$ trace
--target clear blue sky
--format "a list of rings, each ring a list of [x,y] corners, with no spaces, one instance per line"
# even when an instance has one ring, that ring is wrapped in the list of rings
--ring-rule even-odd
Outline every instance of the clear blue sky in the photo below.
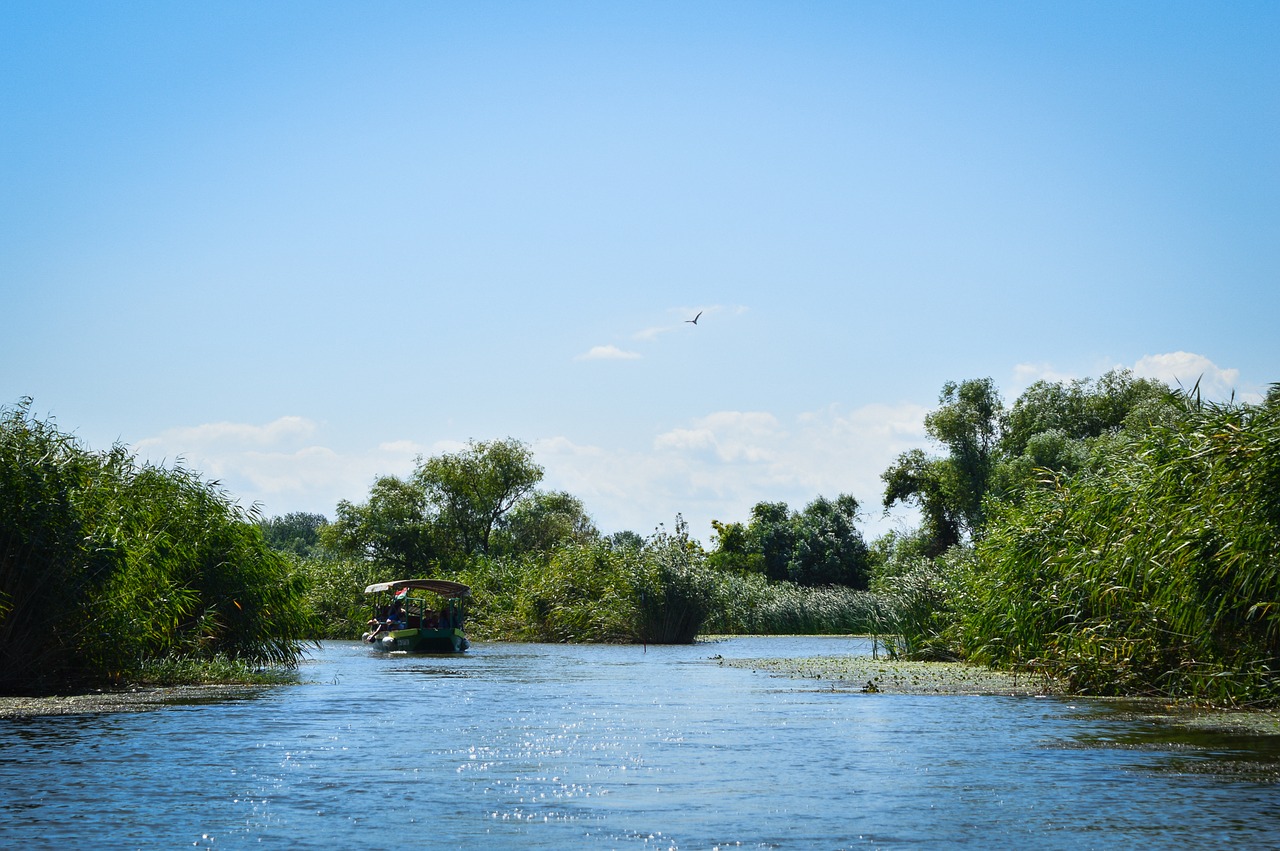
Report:
[[[0,3],[0,405],[34,396],[33,410],[101,450],[120,440],[151,460],[182,458],[271,515],[362,500],[376,475],[408,473],[415,457],[507,435],[530,443],[551,487],[579,495],[604,531],[649,531],[681,512],[705,541],[713,519],[744,519],[753,503],[852,493],[866,506],[869,533],[881,528],[879,474],[900,450],[925,445],[921,422],[945,381],[992,376],[1010,401],[1035,378],[1093,377],[1116,366],[1255,399],[1280,373],[1280,3],[465,2],[8,2]]]

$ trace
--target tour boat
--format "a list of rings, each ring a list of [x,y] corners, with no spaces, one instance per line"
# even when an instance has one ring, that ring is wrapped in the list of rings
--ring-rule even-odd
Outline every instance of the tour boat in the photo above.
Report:
[[[368,585],[365,590],[366,595],[373,595],[373,618],[369,621],[370,630],[363,635],[363,640],[379,650],[388,652],[453,653],[465,651],[469,645],[464,633],[465,605],[470,593],[469,586],[456,582],[438,579],[406,579]]]

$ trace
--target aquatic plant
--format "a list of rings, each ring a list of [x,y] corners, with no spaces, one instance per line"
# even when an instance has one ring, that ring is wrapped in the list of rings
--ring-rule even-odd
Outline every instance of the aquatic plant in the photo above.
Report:
[[[1145,693],[1225,703],[1275,700],[1280,688],[1280,405],[1206,405],[1190,397],[1182,417],[1156,422],[1139,435],[1119,434],[1098,445],[1089,471],[1068,479],[1046,473],[1042,485],[1028,490],[1020,503],[999,505],[976,549],[959,620],[958,647],[971,658],[999,666],[1041,668],[1065,679],[1075,690],[1111,694]]]
[[[28,400],[0,413],[0,690],[54,689],[74,680],[127,679],[149,661],[169,656],[211,660],[221,658],[257,665],[291,665],[299,659],[301,642],[313,627],[301,603],[301,586],[284,557],[267,546],[251,512],[246,513],[216,485],[190,470],[141,464],[122,446],[101,454],[88,451],[50,422],[31,417]]]

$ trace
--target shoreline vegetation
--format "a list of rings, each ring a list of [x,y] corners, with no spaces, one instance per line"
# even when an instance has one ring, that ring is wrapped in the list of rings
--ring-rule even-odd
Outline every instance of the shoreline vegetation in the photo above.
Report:
[[[866,542],[856,524],[863,509],[852,496],[818,497],[802,509],[761,501],[744,521],[716,522],[710,547],[692,539],[678,513],[672,529],[601,534],[581,501],[567,493],[538,490],[543,474],[526,445],[513,439],[469,443],[462,451],[418,460],[411,475],[379,477],[363,503],[339,502],[333,520],[309,513],[266,519],[193,471],[142,464],[123,446],[96,454],[30,412],[31,399],[0,411],[0,694],[34,694],[287,676],[314,640],[358,638],[368,616],[362,589],[373,582],[420,576],[450,578],[471,586],[468,633],[479,641],[689,643],[711,634],[864,634],[874,637],[888,656],[881,679],[863,667],[837,672],[828,661],[805,668],[827,680],[887,692],[923,680],[940,689],[953,671],[955,688],[1030,689],[1232,708],[1265,708],[1280,705],[1280,384],[1260,403],[1211,404],[1121,371],[1094,380],[1034,384],[1007,408],[989,378],[946,384],[924,427],[940,452],[907,451],[884,472],[884,508],[906,504],[919,509],[920,525]],[[925,663],[966,663],[965,667],[915,667]],[[767,663],[795,674],[795,663]]]

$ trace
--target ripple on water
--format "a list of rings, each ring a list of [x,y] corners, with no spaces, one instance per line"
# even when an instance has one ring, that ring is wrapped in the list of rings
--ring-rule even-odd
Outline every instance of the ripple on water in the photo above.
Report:
[[[550,848],[577,845],[648,848],[930,846],[1082,847],[1266,841],[1279,826],[1274,742],[1247,736],[1182,742],[1094,704],[1021,698],[832,693],[711,660],[858,652],[850,639],[742,639],[678,648],[479,645],[462,657],[379,656],[358,643],[327,643],[304,668],[303,682],[235,701],[126,714],[0,721],[0,820],[7,845],[63,845],[365,847],[387,836],[414,847]],[[1266,766],[1264,771],[1213,769],[1214,765]]]

